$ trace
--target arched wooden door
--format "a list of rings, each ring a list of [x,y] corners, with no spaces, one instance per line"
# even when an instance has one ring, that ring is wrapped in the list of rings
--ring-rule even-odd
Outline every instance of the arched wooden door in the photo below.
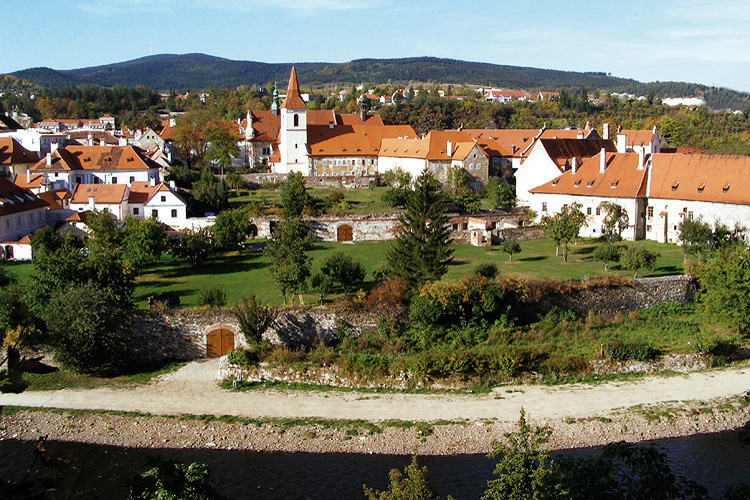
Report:
[[[229,350],[234,348],[234,334],[230,329],[218,328],[211,331],[206,334],[206,347],[207,357],[211,358],[224,356]]]
[[[352,226],[346,225],[342,225],[337,228],[337,242],[344,242],[353,241],[353,230]]]

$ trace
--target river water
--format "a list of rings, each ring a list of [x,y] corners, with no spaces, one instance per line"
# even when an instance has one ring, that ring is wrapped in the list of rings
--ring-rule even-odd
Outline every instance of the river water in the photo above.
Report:
[[[362,484],[381,490],[387,488],[389,469],[402,468],[411,460],[408,456],[338,454],[274,453],[197,449],[133,449],[76,443],[50,442],[46,447],[54,455],[66,455],[77,458],[72,467],[63,467],[67,477],[49,498],[67,498],[80,473],[80,480],[72,499],[125,499],[128,494],[127,482],[139,471],[143,471],[151,457],[209,464],[215,487],[229,499],[309,499],[313,500],[348,499],[364,499]],[[735,431],[648,442],[667,452],[673,471],[706,486],[713,498],[721,498],[727,486],[741,481],[750,482],[750,450],[739,443]],[[482,455],[459,455],[455,456],[427,456],[419,458],[420,464],[428,467],[432,486],[442,499],[451,494],[457,500],[480,499],[496,463]],[[0,476],[19,479],[32,462],[34,443],[11,440],[0,441]],[[598,448],[556,451],[553,456],[567,456],[598,453]],[[46,466],[48,475],[54,467]]]

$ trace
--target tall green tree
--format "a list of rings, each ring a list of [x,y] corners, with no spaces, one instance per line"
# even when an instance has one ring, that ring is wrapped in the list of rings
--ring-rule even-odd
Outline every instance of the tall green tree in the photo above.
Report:
[[[166,249],[166,232],[163,225],[157,219],[153,218],[138,219],[133,217],[130,217],[125,220],[123,231],[122,242],[123,256],[133,269],[140,273],[145,266],[158,260]]]
[[[656,264],[656,260],[659,256],[659,254],[642,247],[630,246],[622,253],[620,258],[621,268],[634,271],[634,280],[637,276],[637,274],[640,269],[653,270]]]
[[[394,274],[405,279],[410,288],[415,289],[427,281],[439,280],[445,273],[453,257],[453,251],[450,245],[450,232],[444,210],[444,200],[439,188],[438,182],[426,168],[415,181],[414,190],[410,195],[403,214],[399,218],[401,230],[387,254],[388,263]]]
[[[248,209],[243,208],[222,211],[217,215],[213,226],[212,227],[214,244],[220,248],[235,248],[245,241],[249,235],[251,226]]]
[[[283,211],[283,216],[286,218],[300,217],[306,210],[311,210],[313,202],[312,198],[306,188],[304,178],[300,172],[295,172],[289,174],[281,186],[281,200]]]
[[[616,239],[621,240],[623,231],[629,226],[629,216],[626,210],[620,205],[616,203],[608,201],[600,203],[599,208],[603,211],[604,215],[603,221],[607,231],[606,237],[611,241],[616,238]]]
[[[284,217],[275,230],[272,239],[267,246],[265,252],[271,259],[270,273],[281,293],[285,304],[287,304],[287,295],[301,293],[305,288],[307,280],[310,276],[310,259],[307,252],[312,248],[312,240],[309,225],[299,217]]]
[[[231,166],[232,158],[239,156],[238,138],[235,127],[231,122],[217,121],[208,125],[205,130],[206,137],[209,143],[208,149],[206,153],[206,160],[213,162],[219,165],[221,174],[224,166]]]
[[[515,187],[509,183],[504,181],[497,177],[491,177],[485,186],[485,195],[488,199],[493,209],[503,208],[510,208],[516,206],[516,198]]]
[[[695,255],[700,262],[704,253],[710,248],[713,232],[710,224],[701,218],[690,219],[686,215],[678,225],[679,238],[686,259],[688,255]]]
[[[172,246],[171,252],[176,258],[190,260],[194,267],[200,267],[212,254],[214,249],[211,237],[210,231],[206,229],[198,229],[194,230],[186,229],[181,239]]]
[[[347,255],[340,251],[338,251],[326,257],[324,261],[321,265],[320,271],[323,275],[330,276],[333,282],[339,285],[347,298],[348,298],[355,287],[362,283],[366,275],[364,267],[359,261],[355,261],[351,256]]]
[[[746,250],[734,248],[719,249],[719,251],[705,262],[696,267],[695,273],[699,281],[699,288],[698,301],[710,318],[716,318],[728,321],[734,325],[740,333],[747,333],[750,329],[750,256]]]
[[[446,193],[457,207],[463,212],[468,213],[477,213],[480,209],[480,202],[478,194],[471,188],[469,176],[463,168],[456,165],[451,165],[448,169],[447,176],[444,188]]]
[[[208,151],[209,145],[206,130],[210,120],[210,115],[206,110],[198,108],[188,111],[176,118],[173,130],[173,142],[178,152],[180,157],[188,169],[194,168],[203,164],[206,155]]]
[[[416,456],[413,456],[410,464],[406,466],[403,473],[397,469],[391,469],[389,476],[390,480],[389,489],[385,491],[375,491],[369,488],[365,484],[364,489],[367,500],[436,500],[437,497],[430,486],[427,467],[419,467]]]

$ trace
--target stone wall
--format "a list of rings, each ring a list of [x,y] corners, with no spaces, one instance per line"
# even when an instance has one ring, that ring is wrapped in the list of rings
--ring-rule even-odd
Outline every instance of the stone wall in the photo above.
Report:
[[[543,315],[556,308],[562,310],[570,310],[580,317],[591,313],[607,318],[612,318],[617,315],[669,302],[683,305],[693,302],[696,291],[696,281],[693,276],[674,276],[629,280],[616,284],[609,284],[605,281],[593,280],[571,283],[569,287],[562,283],[555,291],[531,299],[522,305],[522,316],[527,319],[532,319],[539,315]]]

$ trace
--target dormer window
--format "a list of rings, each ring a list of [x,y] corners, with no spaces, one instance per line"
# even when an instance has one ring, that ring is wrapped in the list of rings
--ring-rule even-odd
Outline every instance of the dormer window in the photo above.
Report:
[[[620,180],[616,181],[612,183],[611,182],[611,187],[612,189],[616,188],[619,182],[619,181]]]
[[[672,191],[676,191],[679,185],[680,181],[678,180],[672,184],[671,189]]]
[[[560,179],[561,178],[556,178],[558,179],[553,180],[551,185],[554,186],[556,186],[558,183]]]
[[[729,181],[723,188],[723,193],[727,193],[731,186],[731,184]]]
[[[587,188],[591,188],[593,186],[594,182],[593,180],[587,183]]]
[[[575,180],[574,187],[579,187],[580,183],[581,185],[581,181],[580,179],[576,181]]]
[[[702,193],[703,192],[705,187],[705,183],[702,183],[699,187],[698,185],[697,191],[698,193]]]

